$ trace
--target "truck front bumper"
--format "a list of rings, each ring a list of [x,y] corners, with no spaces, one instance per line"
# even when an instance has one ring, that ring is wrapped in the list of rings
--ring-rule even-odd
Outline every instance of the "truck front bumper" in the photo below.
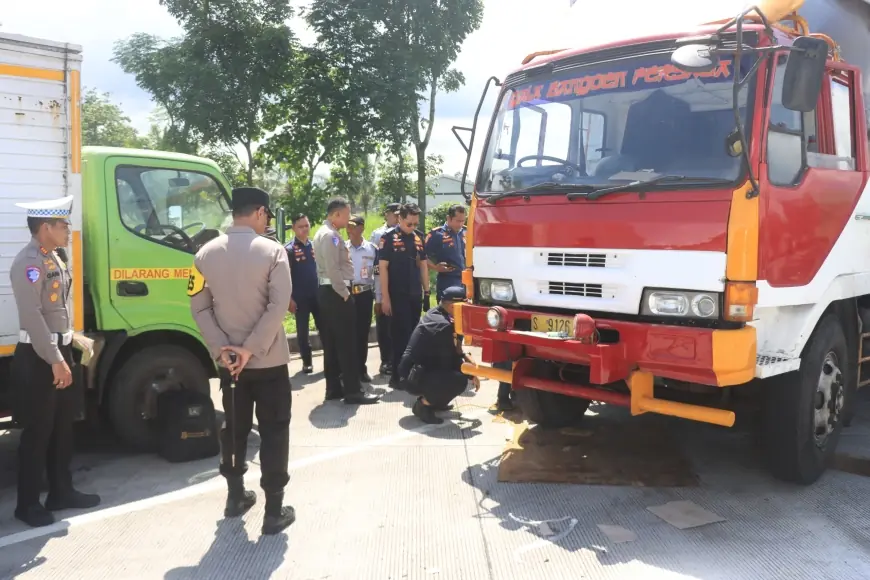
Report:
[[[652,393],[653,377],[657,376],[691,383],[723,387],[747,383],[755,377],[756,343],[755,328],[748,326],[733,331],[600,319],[593,319],[597,340],[585,340],[554,338],[530,331],[533,316],[554,316],[550,314],[525,310],[500,309],[503,319],[499,329],[491,328],[486,320],[490,307],[461,303],[455,312],[455,330],[482,348],[482,361],[488,363],[514,361],[513,371],[474,365],[464,365],[462,370],[468,374],[512,383],[514,388],[533,388],[629,406],[634,414],[650,411],[729,426],[735,421],[733,412],[654,399]],[[534,358],[587,367],[589,371],[589,386],[584,386],[538,378],[531,374],[531,362]],[[626,381],[631,395],[596,387]]]

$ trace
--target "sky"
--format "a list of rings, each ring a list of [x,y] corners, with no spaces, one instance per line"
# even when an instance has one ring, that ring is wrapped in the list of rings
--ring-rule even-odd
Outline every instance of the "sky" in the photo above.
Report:
[[[702,2],[695,0],[665,0],[654,2],[639,0],[577,0],[572,8],[569,0],[486,0],[482,26],[466,39],[455,67],[466,76],[466,86],[454,93],[437,95],[435,121],[429,152],[445,157],[444,172],[451,175],[462,171],[466,156],[450,129],[455,125],[470,126],[486,80],[492,75],[501,79],[518,67],[527,54],[537,51],[585,46],[644,33],[649,33],[732,15],[747,3],[743,0],[721,0]],[[150,125],[149,117],[155,106],[148,94],[137,87],[135,80],[110,61],[114,42],[140,31],[164,37],[178,36],[182,29],[156,0],[42,0],[38,3],[8,2],[0,14],[0,32],[19,34],[81,45],[83,49],[83,84],[111,94],[112,101],[119,104],[137,129],[144,132]],[[495,106],[496,91],[491,89],[481,111],[481,123],[484,131]],[[312,32],[297,18],[292,25],[300,40],[309,43],[314,41]],[[480,162],[481,135],[472,154],[471,169]],[[295,7],[303,4],[300,0],[291,0]]]

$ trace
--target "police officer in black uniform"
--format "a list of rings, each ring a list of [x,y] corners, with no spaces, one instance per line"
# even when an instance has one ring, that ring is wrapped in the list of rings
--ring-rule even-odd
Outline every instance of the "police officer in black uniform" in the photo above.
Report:
[[[389,384],[392,388],[399,388],[400,383],[395,373],[412,334],[420,319],[424,293],[429,294],[429,279],[423,239],[416,230],[419,224],[420,208],[415,204],[405,204],[400,208],[398,224],[381,237],[378,259],[382,296],[382,308],[384,313],[390,317],[390,331],[393,348],[392,367],[393,372]]]
[[[318,278],[313,245],[309,237],[310,229],[310,221],[306,215],[300,213],[294,217],[292,223],[295,238],[285,246],[290,264],[293,287],[293,295],[290,306],[290,311],[295,317],[300,354],[303,361],[303,373],[308,374],[313,373],[312,356],[312,351],[309,340],[309,325],[310,317],[314,318],[315,325],[320,333],[322,327],[317,297],[318,287]]]

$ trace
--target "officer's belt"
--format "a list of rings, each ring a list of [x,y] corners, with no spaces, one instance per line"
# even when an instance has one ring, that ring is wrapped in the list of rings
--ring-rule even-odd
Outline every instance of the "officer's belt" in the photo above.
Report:
[[[374,290],[374,284],[351,284],[351,292],[354,294],[359,294],[364,292]]]
[[[69,331],[64,333],[51,333],[51,344],[58,345],[59,340],[62,346],[68,346],[72,342],[74,331]],[[31,337],[28,332],[21,330],[19,334],[19,343],[28,344],[32,343]]]

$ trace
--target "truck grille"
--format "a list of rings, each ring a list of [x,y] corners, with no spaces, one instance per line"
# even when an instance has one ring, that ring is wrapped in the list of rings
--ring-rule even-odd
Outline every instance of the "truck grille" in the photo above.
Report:
[[[606,267],[607,255],[602,253],[569,253],[549,252],[547,260],[547,266],[565,266],[588,267]]]
[[[562,282],[551,282],[549,284],[549,295],[560,295],[575,296],[595,298],[599,298],[603,297],[603,288],[601,284],[568,283]]]

